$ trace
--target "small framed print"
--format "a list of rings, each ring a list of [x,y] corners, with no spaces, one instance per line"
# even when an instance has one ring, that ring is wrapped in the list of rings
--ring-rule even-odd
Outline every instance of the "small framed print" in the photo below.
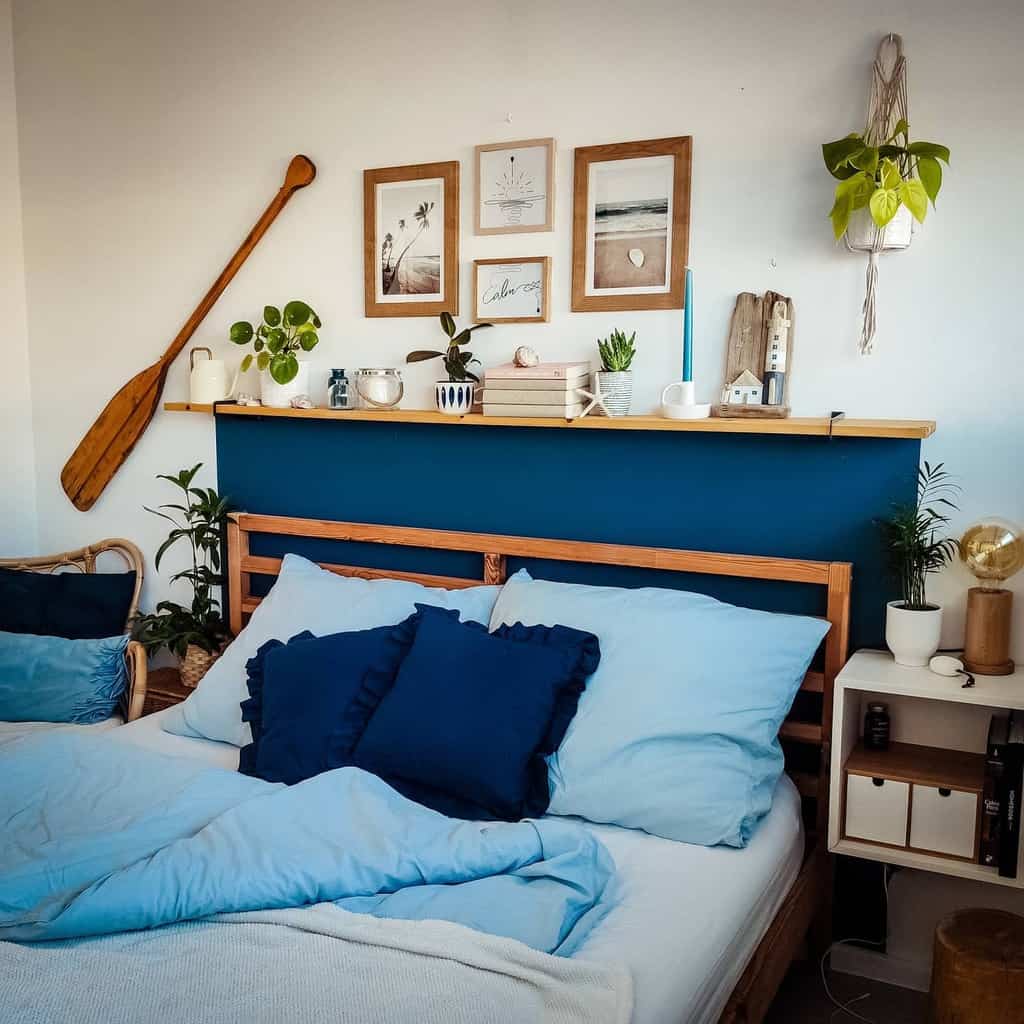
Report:
[[[458,161],[364,170],[364,275],[365,315],[369,317],[436,316],[443,311],[458,315],[458,281],[459,165]]]
[[[475,233],[479,235],[510,233],[552,231],[553,225],[555,143],[553,138],[547,138],[476,146],[476,192]]]
[[[474,261],[474,305],[473,322],[512,323],[549,322],[551,257],[523,257],[504,259],[480,259]]]
[[[691,137],[676,137],[649,141],[576,148],[574,174],[572,311],[608,311],[683,308],[690,215]]]

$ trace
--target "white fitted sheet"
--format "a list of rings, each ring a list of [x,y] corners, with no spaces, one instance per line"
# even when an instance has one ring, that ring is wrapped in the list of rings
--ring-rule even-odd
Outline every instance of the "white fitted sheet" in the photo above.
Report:
[[[117,715],[99,722],[87,724],[42,722],[14,722],[0,721],[0,735],[17,734],[68,729],[88,730],[94,732],[104,731],[120,726],[124,719]]]
[[[589,935],[577,953],[578,958],[628,966],[633,974],[635,997],[634,1024],[709,1024],[718,1018],[730,994],[799,871],[804,847],[799,795],[785,775],[777,788],[773,807],[745,850],[692,846],[613,826],[586,826],[605,843],[616,862],[620,901]],[[160,729],[161,713],[130,723],[111,736],[170,754],[199,758],[228,768],[237,768],[238,752],[235,746],[167,734]]]

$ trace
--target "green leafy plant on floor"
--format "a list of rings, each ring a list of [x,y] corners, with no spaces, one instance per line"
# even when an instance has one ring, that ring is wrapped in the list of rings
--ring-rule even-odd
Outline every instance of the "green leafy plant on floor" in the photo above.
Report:
[[[941,570],[959,549],[955,539],[938,535],[949,522],[949,517],[938,506],[958,510],[949,495],[957,493],[959,489],[941,463],[933,466],[926,462],[918,470],[917,498],[914,504],[897,506],[891,518],[879,522],[888,556],[890,570],[899,585],[904,608],[910,610],[926,610],[935,607],[927,602],[926,583],[928,576]]]
[[[616,329],[605,340],[598,340],[598,348],[604,372],[623,372],[629,370],[636,353],[635,342],[635,331],[627,338],[624,333]]]
[[[229,332],[230,341],[242,346],[252,343],[254,351],[243,358],[240,368],[242,372],[249,370],[254,361],[260,371],[268,370],[273,380],[281,386],[290,382],[298,375],[299,366],[296,353],[300,351],[309,352],[319,343],[317,330],[323,326],[320,318],[308,304],[300,300],[292,300],[285,305],[283,311],[276,306],[268,305],[264,307],[262,324],[256,329],[248,320],[233,323]]]
[[[923,141],[909,142],[909,124],[901,118],[890,137],[877,146],[866,140],[867,133],[852,133],[844,138],[822,145],[822,153],[826,168],[839,182],[835,189],[835,199],[830,216],[837,240],[846,232],[852,213],[867,206],[875,224],[880,228],[885,227],[895,216],[901,206],[905,206],[919,223],[924,223],[929,199],[934,207],[943,179],[942,163],[949,164],[950,151],[941,144]]]
[[[229,503],[212,488],[193,487],[192,483],[202,463],[173,475],[158,475],[157,479],[167,480],[182,492],[181,501],[144,509],[172,523],[173,528],[158,549],[154,561],[157,571],[165,552],[183,540],[190,548],[191,566],[173,575],[170,582],[185,581],[192,587],[192,600],[188,607],[168,600],[158,602],[155,613],[137,615],[133,621],[133,637],[142,643],[150,655],[163,648],[182,658],[189,645],[197,645],[211,654],[219,651],[229,635],[213,590],[224,582],[221,573],[221,535],[230,511]]]
[[[472,352],[462,350],[461,346],[469,343],[473,331],[494,326],[489,323],[480,323],[456,333],[456,324],[450,313],[443,311],[440,315],[441,327],[448,339],[448,345],[444,351],[434,350],[417,350],[407,354],[405,363],[414,363],[442,357],[449,381],[458,382],[469,380],[478,382],[479,378],[467,368],[473,363],[479,363]]]

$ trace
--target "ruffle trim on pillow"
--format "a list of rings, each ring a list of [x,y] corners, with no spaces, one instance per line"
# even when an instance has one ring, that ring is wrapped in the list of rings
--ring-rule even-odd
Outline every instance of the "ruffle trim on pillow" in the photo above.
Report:
[[[98,660],[90,679],[92,691],[81,695],[69,711],[66,721],[78,724],[93,724],[106,720],[113,715],[127,683],[127,671],[124,658],[129,636],[97,641],[90,640],[72,641],[92,646],[97,652]]]

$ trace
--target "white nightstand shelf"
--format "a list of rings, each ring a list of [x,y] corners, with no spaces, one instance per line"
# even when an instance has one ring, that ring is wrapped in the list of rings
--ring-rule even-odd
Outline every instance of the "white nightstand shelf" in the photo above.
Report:
[[[860,651],[852,657],[836,679],[834,695],[829,823],[830,852],[1024,889],[1024,843],[1016,878],[999,877],[998,870],[963,857],[970,838],[960,834],[958,844],[951,839],[951,853],[941,854],[914,848],[911,823],[914,792],[918,792],[923,819],[926,790],[939,790],[963,811],[978,797],[990,717],[995,710],[1024,711],[1024,671],[1001,677],[976,676],[976,686],[963,689],[962,678],[941,677],[927,670],[897,666],[888,652]],[[874,754],[860,746],[866,704],[879,699],[889,705],[892,747],[886,754]],[[847,771],[863,779],[857,783],[855,809],[862,823],[847,829]],[[871,819],[871,778],[877,778],[878,822]],[[873,839],[884,837],[888,842],[867,841],[845,833],[859,828]],[[906,804],[905,836],[899,836],[902,803]],[[919,828],[918,836],[935,835],[936,829]]]

